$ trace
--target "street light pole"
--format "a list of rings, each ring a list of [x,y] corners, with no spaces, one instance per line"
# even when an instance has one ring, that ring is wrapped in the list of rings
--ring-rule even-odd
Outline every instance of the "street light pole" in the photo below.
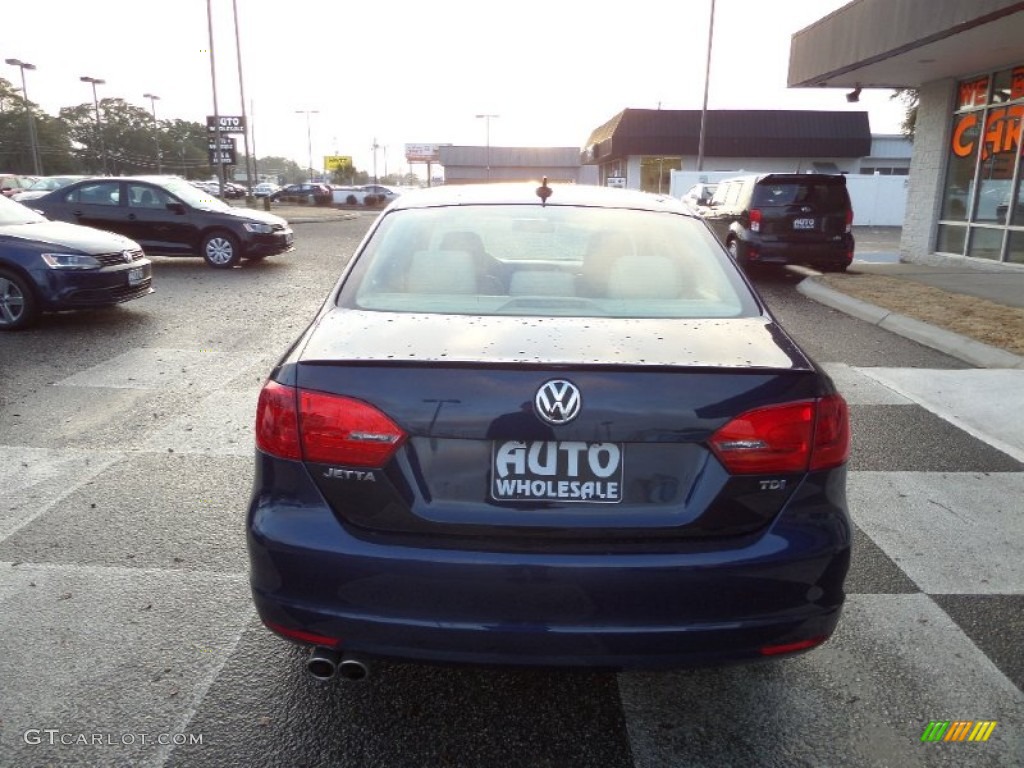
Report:
[[[24,98],[27,117],[31,150],[33,161],[34,171],[37,176],[41,176],[42,172],[41,161],[36,134],[34,116],[32,112],[28,96],[25,75],[25,70],[35,70],[37,66],[14,58],[9,58],[4,61],[9,65],[20,67],[21,72],[22,88],[22,93]]]
[[[91,84],[94,98],[95,117],[97,136],[99,140],[102,155],[102,166],[104,175],[108,175],[107,155],[101,127],[98,98],[96,88],[97,85],[105,84],[105,80],[88,76],[81,76],[80,81]]]
[[[474,117],[478,119],[485,119],[486,126],[485,130],[486,140],[485,156],[486,160],[486,167],[487,179],[489,182],[491,177],[490,156],[490,119],[500,117],[496,114],[478,114]]]
[[[150,99],[151,105],[151,109],[154,125],[154,136],[156,145],[157,157],[157,170],[158,174],[162,174],[162,153],[160,145],[159,131],[155,106],[155,101],[161,98],[153,93],[145,93],[144,98]]]
[[[313,176],[312,154],[311,137],[310,114],[319,114],[319,110],[296,110],[297,114],[306,114],[307,130],[308,165],[309,181],[312,184]]]
[[[377,185],[378,183],[377,168],[377,150],[381,147],[377,142],[376,137],[374,137],[372,146],[371,147],[373,154],[373,170],[374,184]]]

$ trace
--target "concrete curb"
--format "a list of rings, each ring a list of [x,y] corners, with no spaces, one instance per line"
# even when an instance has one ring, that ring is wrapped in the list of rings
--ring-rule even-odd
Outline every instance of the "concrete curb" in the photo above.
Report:
[[[344,213],[334,216],[312,217],[297,217],[293,218],[283,217],[291,224],[303,224],[312,223],[333,222],[349,220],[355,219],[360,217],[360,213]]]
[[[819,302],[850,315],[979,367],[994,368],[1024,369],[1024,357],[929,324],[879,307],[847,295],[816,282],[813,276],[809,276],[797,285],[797,290],[806,296]]]

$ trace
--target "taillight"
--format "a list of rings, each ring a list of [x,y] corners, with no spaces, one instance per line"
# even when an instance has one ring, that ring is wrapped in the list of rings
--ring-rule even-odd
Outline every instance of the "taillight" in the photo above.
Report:
[[[831,395],[824,398],[764,407],[745,412],[719,429],[710,439],[710,447],[728,471],[733,474],[757,474],[806,471],[810,469],[824,469],[840,465],[847,460],[849,445],[848,414],[845,401],[838,395]]]
[[[255,433],[257,446],[262,451],[281,458],[296,460],[301,460],[297,413],[297,394],[294,388],[282,385],[274,381],[268,381],[261,391],[258,402]]]
[[[847,461],[849,454],[850,437],[848,407],[846,402],[839,394],[824,397],[817,401],[817,417],[811,459],[809,469],[814,470],[825,469],[841,465]]]
[[[852,227],[854,218],[854,214],[852,209],[847,209],[845,219],[845,232],[849,234],[852,230]]]
[[[262,451],[281,458],[347,466],[370,467],[383,467],[405,440],[406,434],[385,415],[367,403],[349,398],[320,392],[300,390],[271,381],[261,391],[257,409],[256,434],[257,445]]]
[[[405,433],[380,411],[364,402],[345,397],[310,391],[299,391],[300,430],[304,459],[311,462],[366,467],[383,467],[406,439]]]
[[[760,232],[762,217],[762,212],[758,209],[752,209],[750,212],[750,229],[754,232]]]

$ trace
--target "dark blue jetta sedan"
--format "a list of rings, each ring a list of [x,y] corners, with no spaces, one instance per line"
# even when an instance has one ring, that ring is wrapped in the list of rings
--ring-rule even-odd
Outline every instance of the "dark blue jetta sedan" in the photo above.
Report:
[[[123,236],[69,223],[52,222],[19,203],[0,196],[0,331],[24,328],[34,323],[42,312],[113,305],[153,293],[151,263],[137,243]]]
[[[446,187],[401,195],[375,222],[313,322],[275,367],[258,400],[255,484],[247,520],[253,598],[264,625],[287,639],[312,646],[308,669],[318,677],[366,675],[368,657],[488,664],[624,667],[670,667],[772,658],[813,648],[830,637],[840,616],[852,540],[845,493],[849,434],[847,406],[829,378],[780,327],[706,225],[674,199],[621,190],[544,184]]]

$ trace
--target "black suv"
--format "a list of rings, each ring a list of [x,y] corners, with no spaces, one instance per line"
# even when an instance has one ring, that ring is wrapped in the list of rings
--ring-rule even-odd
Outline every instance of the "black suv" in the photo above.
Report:
[[[29,207],[51,219],[89,226],[125,235],[141,244],[148,254],[177,255],[201,255],[208,265],[217,268],[232,268],[242,259],[255,260],[293,250],[293,232],[285,219],[266,212],[231,206],[184,180],[174,177],[104,177],[84,180],[56,190],[28,203]]]
[[[743,176],[721,181],[708,207],[701,210],[703,216],[739,264],[746,266],[762,264],[804,264],[827,270],[844,271],[854,258],[854,240],[852,233],[853,213],[844,175],[819,174],[767,174]]]

